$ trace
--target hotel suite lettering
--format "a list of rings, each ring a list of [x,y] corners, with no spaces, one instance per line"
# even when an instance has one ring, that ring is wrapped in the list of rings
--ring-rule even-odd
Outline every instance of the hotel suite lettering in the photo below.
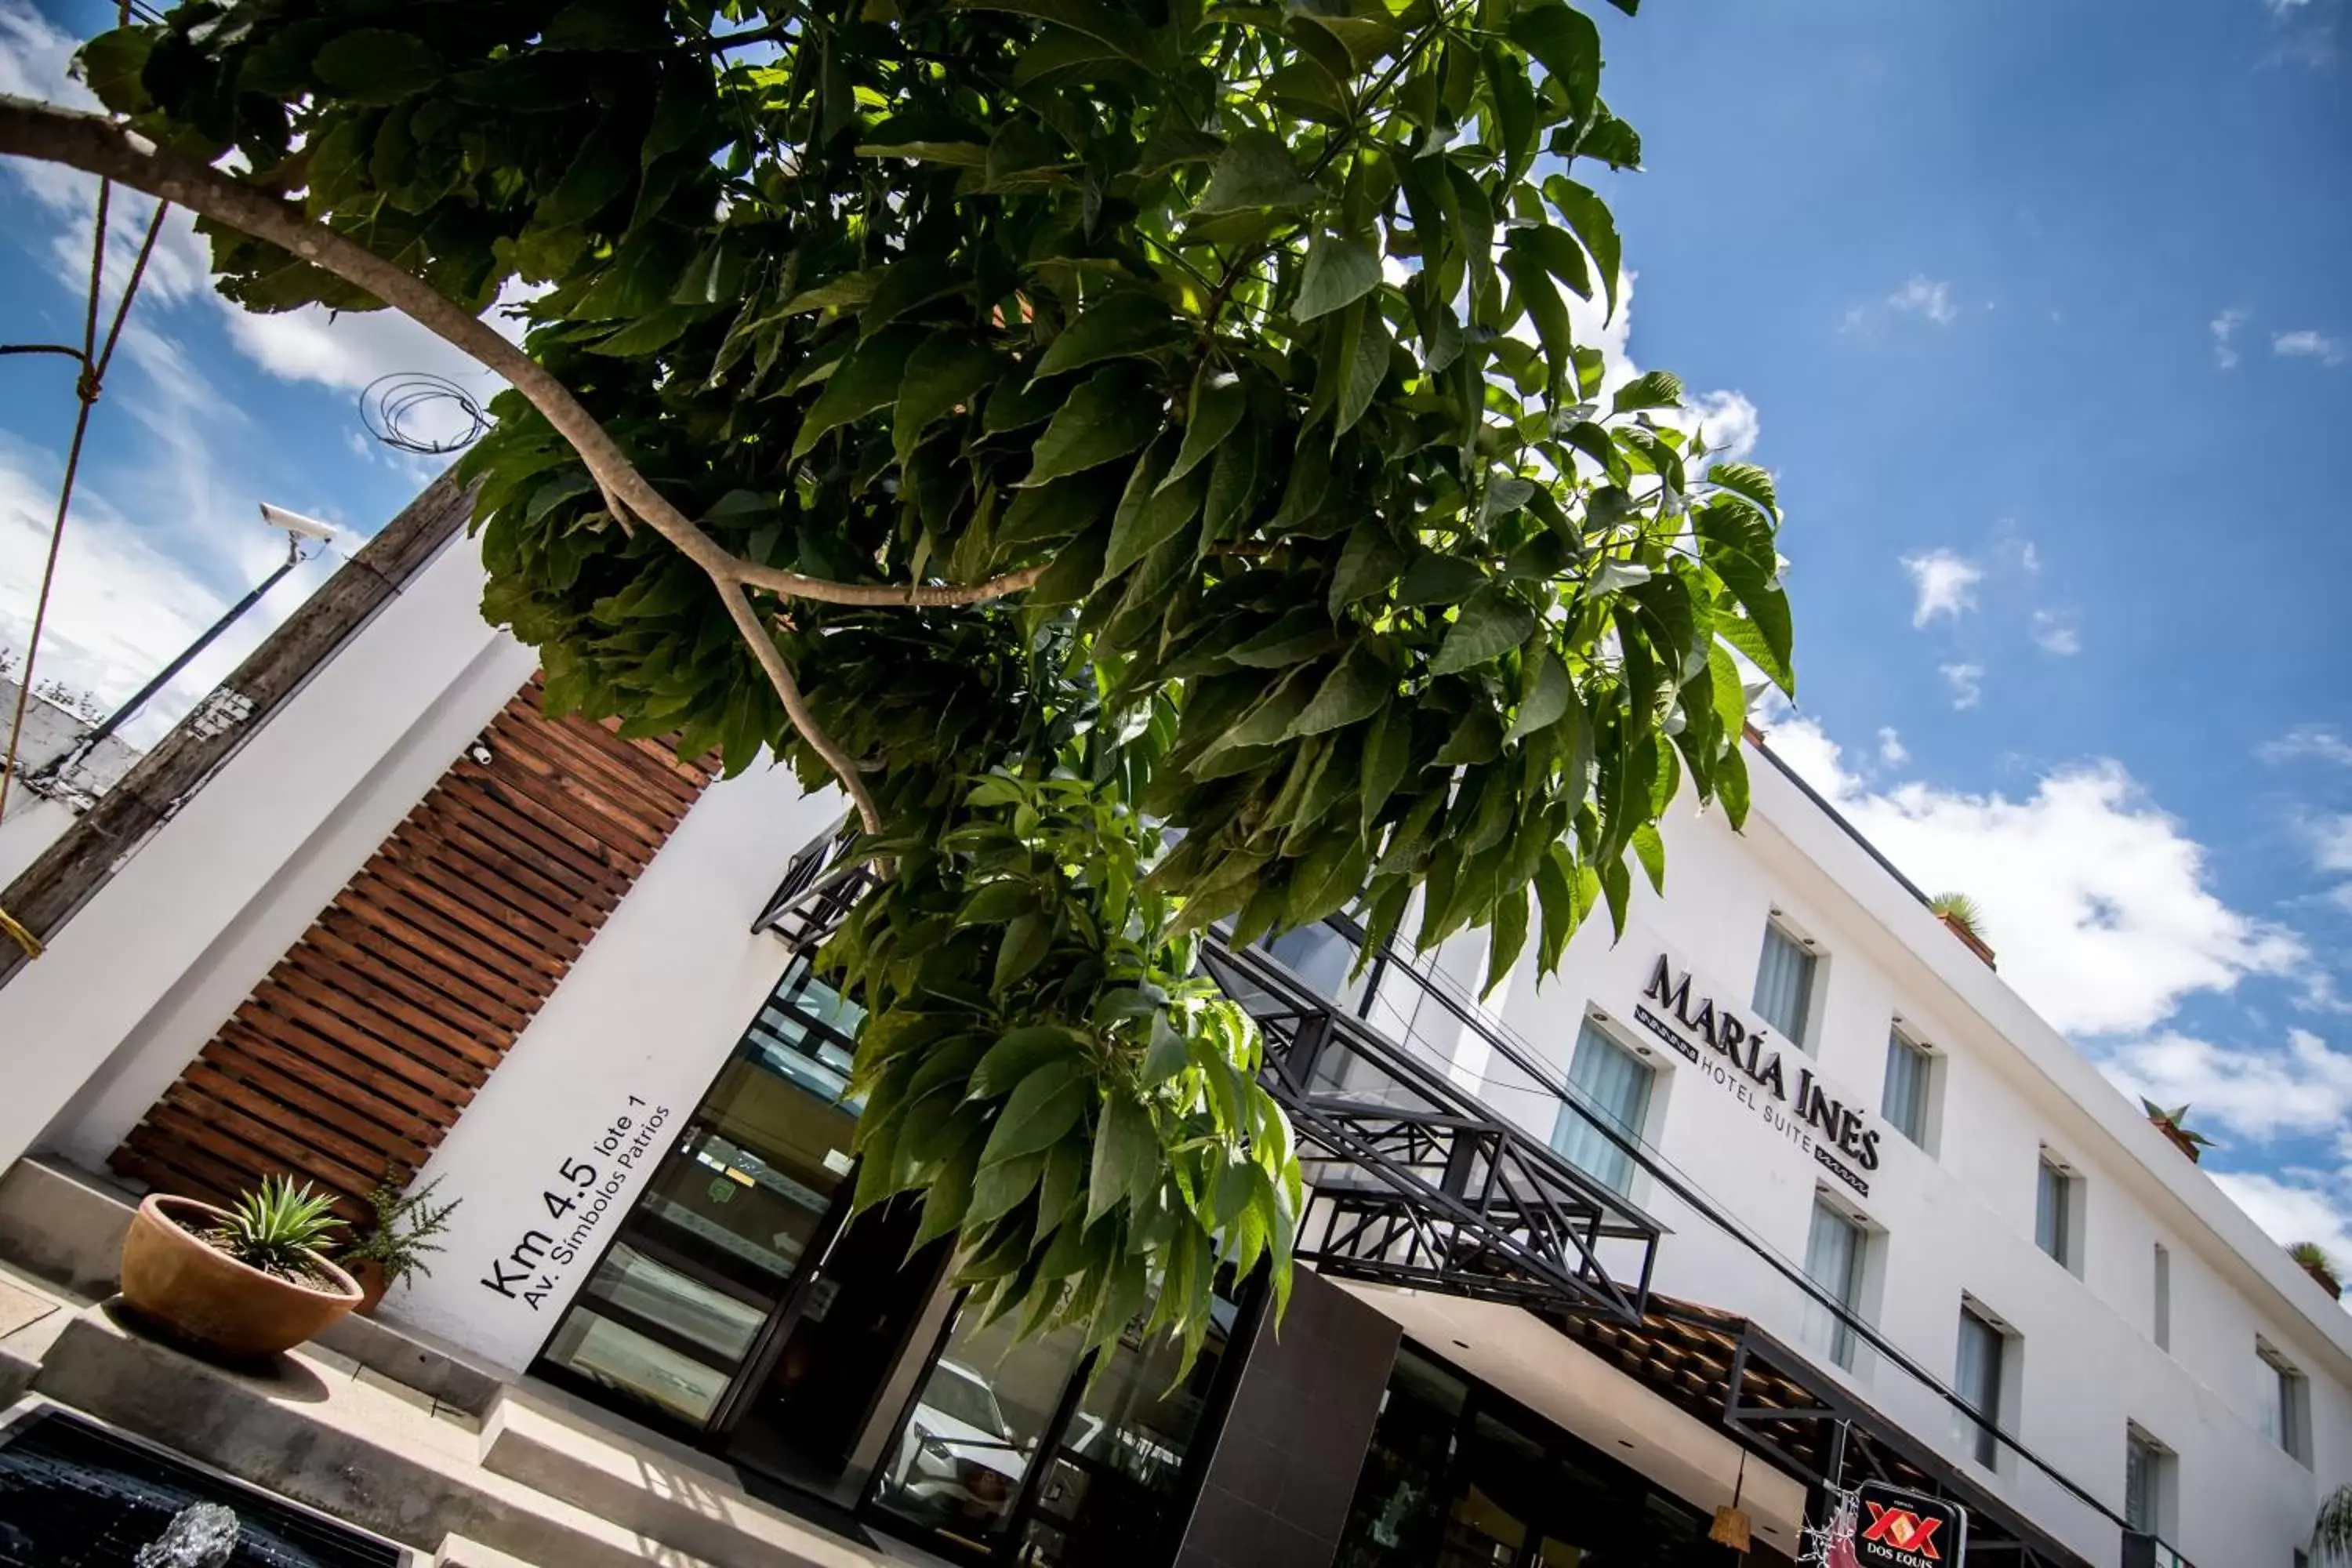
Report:
[[[1827,1092],[1810,1067],[1799,1067],[1792,1096],[1780,1052],[1767,1029],[1749,1024],[1708,997],[1699,998],[1694,1007],[1688,971],[1676,980],[1667,956],[1659,956],[1643,998],[1656,1003],[1755,1088],[1768,1090],[1776,1103],[1759,1106],[1768,1123],[1809,1145],[1815,1160],[1860,1194],[1867,1195],[1870,1186],[1861,1173],[1876,1170],[1881,1131],[1867,1127],[1861,1113]],[[1706,1068],[1710,1065],[1696,1045],[1649,1007],[1636,1004],[1636,1020],[1690,1061]],[[1733,1084],[1719,1068],[1715,1075],[1746,1102],[1756,1103],[1745,1086]]]
[[[527,1228],[507,1254],[494,1258],[479,1284],[509,1300],[520,1300],[535,1312],[556,1284],[557,1272],[577,1261],[641,1163],[661,1152],[655,1139],[671,1114],[667,1106],[647,1107],[644,1099],[631,1094],[626,1100],[630,1110],[616,1114],[583,1153],[559,1162],[554,1181],[541,1192],[538,1200],[558,1229]]]

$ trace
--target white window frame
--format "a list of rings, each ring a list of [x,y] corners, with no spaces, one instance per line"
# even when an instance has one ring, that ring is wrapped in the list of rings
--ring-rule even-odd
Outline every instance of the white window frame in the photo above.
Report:
[[[2256,1360],[2264,1372],[2260,1383],[2262,1406],[2258,1413],[2257,1429],[2307,1469],[2311,1464],[2309,1380],[2291,1359],[2263,1337],[2256,1336]]]
[[[1994,1350],[1991,1410],[1981,1410],[1970,1397],[1970,1391],[1961,1386],[1958,1352],[1956,1346],[1953,1388],[1967,1409],[1953,1411],[1954,1427],[1965,1457],[1987,1469],[1999,1473],[2007,1468],[2009,1447],[2000,1438],[2012,1433],[2011,1415],[2021,1394],[2022,1341],[2005,1322],[1974,1296],[1963,1294],[1958,1319],[1958,1331],[1964,1335],[1971,1320],[1991,1332]]]
[[[1808,1055],[1815,1055],[1829,957],[1818,940],[1809,934],[1777,904],[1769,910],[1764,939],[1759,944],[1757,975],[1750,993],[1750,1007],[1782,1037]],[[1793,1032],[1784,1027],[1780,1020],[1769,1016],[1758,1001],[1765,958],[1776,933],[1801,952],[1810,962],[1800,1002],[1799,1028]]]
[[[1853,1319],[1865,1324],[1873,1321],[1871,1292],[1882,1228],[1824,1186],[1815,1188],[1810,1215],[1803,1270],[1810,1280],[1837,1297]],[[1805,1341],[1848,1373],[1859,1373],[1866,1364],[1861,1357],[1865,1344],[1857,1330],[1809,1295],[1805,1298]],[[1853,1234],[1853,1247],[1843,1289],[1838,1282],[1820,1279],[1811,1272],[1813,1230],[1825,1220],[1843,1226]]]
[[[2158,1348],[2169,1353],[2171,1349],[2172,1300],[2171,1252],[2162,1241],[2153,1243],[2151,1294],[2152,1298],[2151,1331],[2154,1342]]]
[[[2174,1530],[2178,1457],[2174,1451],[2137,1422],[2126,1422],[2126,1436],[2124,1510],[2127,1521],[2131,1517],[2133,1496],[2131,1478],[2135,1455],[2141,1457],[2144,1467],[2144,1494],[2148,1509],[2144,1520],[2130,1526],[2141,1533],[2168,1541]]]
[[[2034,1236],[2036,1248],[2079,1278],[2083,1271],[2086,1191],[2081,1172],[2062,1154],[2046,1144],[2041,1147],[2035,1174]],[[2052,1182],[2056,1184],[2058,1204],[2051,1236],[2045,1236],[2045,1195]]]
[[[1932,1158],[1938,1152],[1940,1115],[1946,1062],[1944,1053],[1924,1040],[1898,1013],[1890,1020],[1885,1078],[1882,1081],[1880,1112],[1890,1127]],[[1909,1052],[1918,1060],[1917,1128],[1906,1129],[1887,1109],[1887,1097],[1894,1081],[1894,1067],[1899,1053]]]
[[[1647,1075],[1638,1127],[1618,1129],[1641,1144],[1653,1142],[1652,1132],[1660,1117],[1668,1075],[1660,1070],[1658,1058],[1648,1047],[1627,1040],[1603,1011],[1592,1007],[1582,1017],[1567,1061],[1559,1066],[1563,1089],[1580,1107],[1584,1101],[1572,1079],[1575,1055],[1586,1029],[1622,1052]],[[1580,1110],[1565,1104],[1560,1107],[1549,1143],[1554,1152],[1606,1188],[1640,1202],[1637,1189],[1645,1176],[1640,1165],[1626,1156],[1622,1185],[1574,1159],[1563,1145],[1563,1129],[1586,1121]],[[1622,1153],[1604,1138],[1600,1140],[1615,1156]]]

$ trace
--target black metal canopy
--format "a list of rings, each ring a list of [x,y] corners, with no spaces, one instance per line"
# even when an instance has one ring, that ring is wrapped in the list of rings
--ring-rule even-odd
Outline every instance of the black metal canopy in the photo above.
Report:
[[[1628,1200],[1580,1170],[1259,949],[1234,950],[1213,939],[1204,948],[1204,969],[1257,1023],[1266,1046],[1263,1082],[1297,1130],[1308,1195],[1296,1255],[1321,1273],[1570,1314],[1596,1312],[1629,1322],[1642,1319],[1662,1227]],[[801,851],[753,927],[774,932],[797,952],[822,942],[873,883],[870,871],[842,858],[848,839],[835,834]],[[1602,1134],[1629,1148],[1616,1130],[1596,1121]],[[1606,1243],[1616,1272],[1600,1256]]]

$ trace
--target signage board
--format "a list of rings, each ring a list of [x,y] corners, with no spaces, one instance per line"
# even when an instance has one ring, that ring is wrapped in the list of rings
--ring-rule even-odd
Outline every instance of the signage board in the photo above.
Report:
[[[1967,1513],[1960,1505],[1874,1482],[1864,1482],[1858,1489],[1853,1551],[1857,1568],[1962,1568],[1966,1546]]]

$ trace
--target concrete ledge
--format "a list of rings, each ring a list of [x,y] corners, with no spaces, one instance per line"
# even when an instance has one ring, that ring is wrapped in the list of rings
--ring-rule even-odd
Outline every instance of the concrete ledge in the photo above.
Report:
[[[0,1259],[87,1300],[101,1300],[116,1290],[121,1242],[136,1204],[127,1192],[88,1173],[53,1161],[27,1157],[0,1174]]]
[[[433,1558],[434,1568],[541,1568],[460,1535],[453,1534],[446,1538]]]
[[[481,1430],[483,1466],[546,1494],[588,1509],[627,1530],[672,1543],[724,1568],[870,1568],[892,1561],[887,1555],[816,1529],[742,1492],[727,1470],[703,1456],[654,1447],[583,1421],[518,1388],[504,1388]]]
[[[432,1403],[387,1387],[332,1353],[305,1349],[260,1373],[231,1372],[131,1334],[97,1307],[73,1314],[42,1362],[33,1390],[239,1478],[422,1551],[436,1552],[453,1535],[551,1568],[707,1567],[693,1555],[656,1537],[642,1535],[482,1468],[472,1425],[435,1415]]]
[[[436,1401],[479,1418],[487,1415],[504,1384],[504,1378],[460,1352],[415,1331],[353,1312],[337,1321],[320,1336],[317,1343]]]

